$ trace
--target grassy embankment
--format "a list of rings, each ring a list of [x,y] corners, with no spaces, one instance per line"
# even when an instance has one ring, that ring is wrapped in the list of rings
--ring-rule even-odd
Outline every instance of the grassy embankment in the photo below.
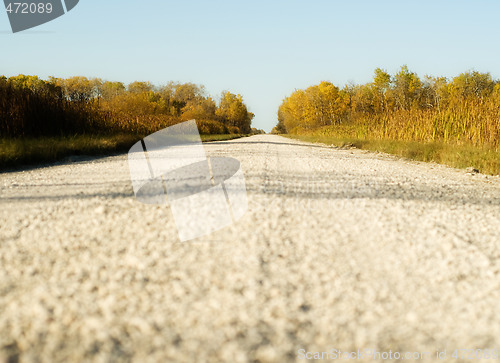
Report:
[[[223,96],[218,106],[209,96],[204,95],[203,87],[190,84],[173,84],[158,90],[148,83],[138,82],[130,84],[127,89],[122,83],[105,82],[96,79],[90,80],[83,77],[75,77],[65,80],[53,79],[49,81],[40,80],[37,76],[20,76],[8,78],[0,76],[0,170],[23,165],[56,161],[71,155],[103,155],[127,151],[136,142],[148,135],[186,120],[195,119],[203,141],[217,141],[237,138],[252,132],[250,125],[253,114],[248,113],[242,99],[227,92]],[[240,112],[235,116],[231,112],[237,105]]]
[[[337,135],[325,135],[320,130],[308,134],[296,135],[288,134],[282,136],[288,137],[304,141],[322,143],[339,147],[355,147],[361,149],[387,153],[414,160],[429,162],[434,162],[458,168],[467,168],[471,167],[485,174],[496,175],[500,175],[500,150],[494,147],[484,146],[474,146],[465,144],[438,142],[421,142],[400,140],[372,139],[349,137]]]
[[[91,156],[111,154],[121,152],[127,152],[131,146],[142,138],[137,136],[124,134],[102,136],[96,135],[80,135],[64,137],[40,137],[18,138],[4,138],[0,139],[0,170],[11,167],[46,162],[51,162],[63,159],[65,157],[75,155],[87,155]],[[243,137],[246,135],[234,134],[223,134],[219,135],[201,135],[202,142],[229,140]]]

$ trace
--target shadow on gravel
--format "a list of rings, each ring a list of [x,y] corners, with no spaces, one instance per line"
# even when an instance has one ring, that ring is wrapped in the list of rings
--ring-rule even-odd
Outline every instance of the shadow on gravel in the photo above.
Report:
[[[49,201],[54,201],[74,199],[80,200],[101,198],[108,199],[116,199],[120,198],[122,199],[129,198],[135,198],[132,190],[131,193],[115,192],[104,193],[72,194],[67,194],[44,196],[27,196],[5,197],[0,197],[0,201],[7,202],[11,202],[28,201],[32,202]]]
[[[30,164],[22,164],[17,166],[13,166],[5,168],[0,168],[0,175],[3,174],[17,172],[30,171],[50,167],[70,165],[76,165],[80,163],[96,162],[97,161],[127,154],[127,151],[108,154],[96,155],[78,155],[68,156],[58,161],[36,163]]]
[[[55,201],[69,199],[91,199],[95,198],[114,199],[121,199],[130,198],[135,199],[134,193],[129,181],[116,182],[111,185],[114,190],[109,192],[95,191],[95,189],[100,189],[109,188],[110,184],[105,182],[99,183],[65,183],[51,184],[35,185],[25,184],[14,187],[22,190],[22,195],[18,195],[6,197],[0,196],[0,202],[33,201],[33,202],[46,201]],[[37,188],[51,189],[51,195],[42,195],[37,192]],[[58,188],[66,191],[70,188],[80,191],[76,193],[57,193]],[[83,189],[87,187],[87,191]]]
[[[355,175],[335,175],[329,180],[312,179],[307,176],[292,176],[264,184],[251,182],[260,179],[258,175],[247,174],[247,190],[250,199],[257,194],[273,195],[277,198],[287,198],[296,200],[300,203],[323,200],[327,201],[360,199],[377,200],[390,200],[436,202],[444,202],[456,205],[470,204],[484,206],[500,206],[500,197],[495,189],[481,191],[481,194],[473,195],[477,190],[477,185],[447,184],[425,185],[413,183],[409,181],[392,182],[388,183],[377,179],[361,179]],[[72,183],[45,185],[24,185],[20,188],[30,188],[31,195],[24,194],[19,196],[0,197],[0,202],[33,201],[55,201],[69,199],[91,199],[95,198],[112,199],[135,198],[132,189],[128,182],[125,181],[113,184],[114,191],[105,192],[80,189],[79,193],[72,194],[66,193],[46,195],[41,195],[36,191],[36,187],[65,189],[76,185]],[[98,188],[106,187],[108,183],[95,183],[91,184],[82,184],[82,186]]]
[[[311,200],[346,200],[353,199],[414,201],[431,202],[444,202],[457,205],[469,204],[487,206],[500,206],[500,196],[497,188],[487,188],[476,194],[477,190],[477,184],[439,184],[429,185],[414,183],[410,180],[395,182],[389,182],[375,178],[363,178],[356,175],[339,174],[335,175],[330,174],[328,179],[312,179],[307,176],[293,176],[262,185],[252,184],[252,175],[247,175],[247,192],[259,194],[272,194],[276,196],[306,201]]]

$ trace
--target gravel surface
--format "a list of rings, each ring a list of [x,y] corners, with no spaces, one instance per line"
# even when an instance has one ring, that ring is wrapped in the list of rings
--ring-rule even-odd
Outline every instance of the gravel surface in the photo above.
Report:
[[[388,155],[309,144],[277,136],[261,135],[243,139],[205,144],[207,155],[237,157],[246,178],[250,210],[238,223],[193,242],[180,243],[169,207],[144,206],[134,199],[125,155],[102,158],[73,158],[57,165],[0,175],[0,361],[17,362],[127,361],[142,362],[269,362],[305,361],[299,352],[349,351],[370,348],[380,352],[432,352],[447,349],[447,361],[454,349],[500,349],[500,179],[441,166],[402,160]]]

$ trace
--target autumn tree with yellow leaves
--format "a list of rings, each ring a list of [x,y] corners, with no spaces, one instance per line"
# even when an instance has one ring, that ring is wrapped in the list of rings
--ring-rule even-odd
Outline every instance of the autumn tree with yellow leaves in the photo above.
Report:
[[[419,141],[449,141],[479,145],[500,145],[500,82],[493,80],[490,74],[473,71],[465,72],[451,79],[427,76],[421,78],[405,65],[392,77],[385,69],[377,68],[374,73],[373,81],[362,85],[347,85],[340,89],[328,82],[322,82],[318,85],[302,90],[296,90],[289,96],[284,99],[278,111],[278,124],[274,131],[278,133],[298,133],[325,128],[325,133],[333,134],[356,138],[383,138]]]
[[[251,122],[254,116],[253,114],[248,111],[241,95],[236,95],[224,90],[221,96],[220,102],[216,114],[225,125],[236,127],[244,133],[251,133]]]
[[[191,83],[171,83],[159,88],[148,82],[136,81],[126,85],[121,82],[112,82],[94,78],[81,77],[61,78],[51,77],[47,80],[42,80],[35,76],[20,75],[13,77],[0,76],[0,133],[5,136],[32,136],[65,134],[122,132],[143,135],[151,133],[185,120],[196,119],[201,133],[210,134],[222,134],[227,133],[244,134],[252,132],[251,125],[253,114],[248,111],[241,95],[224,92],[218,104],[206,92],[204,86]]]

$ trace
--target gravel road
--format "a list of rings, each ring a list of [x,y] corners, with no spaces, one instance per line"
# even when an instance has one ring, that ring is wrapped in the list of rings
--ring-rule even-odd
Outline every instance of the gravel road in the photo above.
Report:
[[[379,352],[431,352],[433,361],[437,350],[447,349],[447,361],[455,361],[451,356],[453,349],[500,349],[500,179],[441,166],[402,160],[388,155],[300,142],[273,135],[261,135],[243,139],[205,144],[208,156],[230,156],[239,160],[246,179],[249,211],[238,223],[193,242],[179,243],[170,208],[142,205],[135,200],[130,182],[126,154],[104,158],[72,158],[56,165],[0,175],[0,361],[43,362],[93,361],[98,362],[273,362],[304,361],[305,353],[373,349]]]

